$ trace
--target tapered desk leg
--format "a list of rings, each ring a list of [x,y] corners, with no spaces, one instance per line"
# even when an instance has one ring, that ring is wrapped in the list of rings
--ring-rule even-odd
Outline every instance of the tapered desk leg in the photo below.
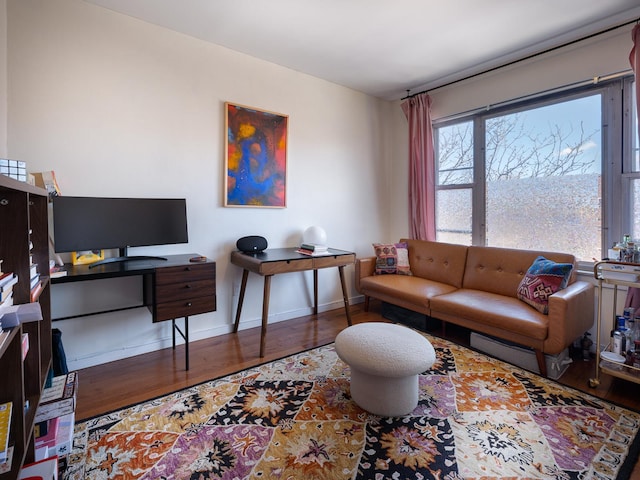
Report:
[[[349,304],[347,291],[344,274],[344,266],[338,266],[341,285],[342,289],[345,309],[348,325],[351,326],[353,321],[351,320]]]
[[[239,327],[239,323],[240,319],[243,302],[246,289],[247,280],[249,271],[244,268],[241,282],[241,286],[239,296],[237,310],[236,315],[233,332],[237,333]]]
[[[318,314],[318,270],[314,268],[313,272],[314,290],[314,299],[313,314],[316,315]]]
[[[264,291],[263,300],[262,323],[261,331],[260,350],[260,357],[264,357],[265,339],[267,330],[268,316],[269,305],[270,287],[271,279],[272,275],[266,275],[264,278]]]

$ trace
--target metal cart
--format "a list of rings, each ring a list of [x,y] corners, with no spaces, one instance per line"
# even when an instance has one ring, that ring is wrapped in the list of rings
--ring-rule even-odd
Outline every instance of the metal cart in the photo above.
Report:
[[[601,358],[602,352],[611,352],[611,342],[601,351],[601,340],[600,342],[603,308],[603,284],[613,285],[613,311],[608,319],[615,330],[616,312],[619,286],[634,287],[640,288],[640,264],[611,261],[602,261],[594,264],[594,276],[598,283],[598,306],[596,340],[596,369],[594,378],[589,379],[589,387],[597,387],[600,383],[600,371],[613,376],[634,382],[640,383],[640,368],[635,367],[621,362]]]

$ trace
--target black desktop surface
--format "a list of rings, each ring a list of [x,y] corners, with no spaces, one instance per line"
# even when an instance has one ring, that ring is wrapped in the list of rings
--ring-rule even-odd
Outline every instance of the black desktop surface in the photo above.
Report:
[[[313,256],[300,253],[297,252],[297,247],[293,247],[289,248],[275,248],[269,249],[259,252],[238,252],[244,255],[258,259],[263,262],[275,262],[291,260],[297,260],[313,258],[321,258],[324,256],[333,256],[352,255],[353,252],[329,248],[326,254],[317,255]]]
[[[64,267],[67,272],[64,276],[56,277],[51,279],[52,284],[58,284],[97,279],[114,278],[128,276],[149,274],[154,272],[156,268],[160,268],[176,266],[182,266],[190,264],[190,258],[199,257],[195,252],[190,254],[166,255],[162,256],[167,260],[151,259],[137,259],[124,262],[98,265],[91,267],[91,264],[79,265],[65,264]]]

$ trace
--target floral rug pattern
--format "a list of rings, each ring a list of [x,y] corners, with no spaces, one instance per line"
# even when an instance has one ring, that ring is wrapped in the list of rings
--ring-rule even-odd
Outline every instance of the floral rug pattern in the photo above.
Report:
[[[338,358],[331,344],[76,424],[73,449],[63,478],[69,480],[92,479],[150,479],[235,480],[245,479],[320,480],[353,479],[374,480],[457,479],[628,479],[639,449],[640,414],[620,407],[442,339],[426,335],[436,350],[436,363],[419,377],[420,400],[416,409],[408,416],[387,418],[366,413],[351,400],[349,393],[349,367]]]

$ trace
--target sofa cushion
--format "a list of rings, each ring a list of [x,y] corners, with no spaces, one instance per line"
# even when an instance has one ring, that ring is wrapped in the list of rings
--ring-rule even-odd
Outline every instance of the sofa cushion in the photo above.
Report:
[[[431,306],[432,316],[436,318],[451,316],[477,323],[476,331],[483,331],[482,325],[486,325],[492,329],[501,329],[524,337],[528,337],[540,341],[547,339],[549,317],[541,314],[516,298],[477,290],[459,289],[453,292],[435,297],[431,300]]]
[[[557,263],[547,259],[543,256],[538,256],[527,271],[518,288],[517,297],[543,314],[548,314],[548,305],[550,296],[560,290],[565,288],[569,280],[574,265],[570,263]]]
[[[373,245],[376,258],[375,275],[387,274],[392,274],[411,275],[408,252],[408,248],[405,242],[389,244],[374,243]]]
[[[361,292],[365,295],[379,299],[383,301],[408,308],[414,306],[413,310],[428,314],[430,306],[430,300],[439,295],[452,292],[457,289],[453,286],[430,280],[414,276],[396,275],[374,275],[363,278],[360,283]]]
[[[550,260],[560,263],[575,264],[575,256],[563,253],[480,246],[469,246],[468,251],[463,283],[463,288],[479,290],[509,296],[517,300],[517,294],[519,286],[526,273],[536,258],[541,255]],[[575,269],[569,282],[575,281]]]
[[[459,288],[462,286],[468,247],[463,245],[412,239],[402,239],[399,241],[408,243],[409,255],[409,259],[413,276],[431,280]]]

